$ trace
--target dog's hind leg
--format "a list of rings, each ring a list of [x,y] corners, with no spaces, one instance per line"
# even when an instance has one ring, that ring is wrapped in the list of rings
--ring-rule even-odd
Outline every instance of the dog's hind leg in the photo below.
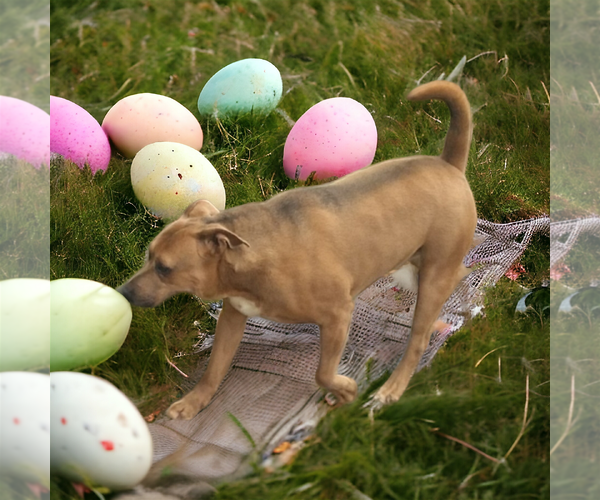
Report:
[[[180,400],[171,405],[167,411],[167,415],[174,420],[178,418],[188,420],[192,418],[209,403],[227,373],[244,333],[247,317],[238,311],[225,299],[216,327],[213,345],[207,368],[200,380],[192,390]]]
[[[320,332],[320,358],[316,376],[317,385],[333,393],[339,405],[348,403],[353,401],[356,397],[358,389],[356,383],[353,379],[338,374],[338,368],[346,343],[352,316],[353,304],[345,311],[332,316],[328,321],[319,324]]]
[[[433,328],[434,323],[440,315],[442,307],[457,285],[463,275],[463,267],[461,263],[461,267],[440,265],[430,266],[423,266],[420,271],[417,302],[409,341],[404,354],[399,364],[389,378],[373,397],[376,404],[388,404],[396,401],[402,396],[428,345]]]

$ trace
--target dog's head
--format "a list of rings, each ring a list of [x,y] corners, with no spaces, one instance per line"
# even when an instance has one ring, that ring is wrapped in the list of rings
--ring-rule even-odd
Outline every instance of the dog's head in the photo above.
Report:
[[[220,212],[208,201],[200,200],[190,205],[181,217],[166,227],[149,245],[144,265],[133,277],[117,289],[133,305],[143,307],[155,307],[177,293],[187,292],[209,300],[221,298],[219,266],[226,252],[250,245],[237,235],[218,223],[211,222],[211,217]]]

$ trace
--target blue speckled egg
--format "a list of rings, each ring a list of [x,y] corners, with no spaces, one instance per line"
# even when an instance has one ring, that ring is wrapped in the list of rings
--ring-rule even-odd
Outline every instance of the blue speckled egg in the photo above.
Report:
[[[199,112],[203,115],[212,115],[220,118],[229,117],[250,113],[265,115],[275,109],[281,98],[283,85],[279,70],[271,63],[265,60],[249,58],[235,62],[221,69],[207,82],[200,94],[198,101]]]

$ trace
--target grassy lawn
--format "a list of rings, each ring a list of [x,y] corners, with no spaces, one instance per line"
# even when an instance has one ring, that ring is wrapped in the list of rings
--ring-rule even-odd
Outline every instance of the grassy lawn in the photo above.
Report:
[[[419,82],[449,74],[464,55],[467,60],[460,82],[474,109],[474,137],[467,174],[476,198],[479,216],[494,222],[515,221],[550,213],[549,4],[544,1],[493,0],[369,1],[228,1],[191,3],[177,0],[109,0],[95,3],[60,0],[51,4],[51,94],[75,101],[100,121],[113,104],[126,95],[142,92],[165,94],[181,102],[200,119],[206,137],[202,151],[220,173],[226,188],[228,207],[263,199],[301,184],[286,178],[282,168],[283,147],[292,121],[322,99],[338,96],[355,98],[371,111],[379,132],[375,161],[414,154],[439,154],[450,116],[442,103],[408,103],[403,96]],[[416,375],[403,399],[370,419],[360,402],[331,412],[292,464],[272,474],[256,471],[251,477],[218,487],[216,498],[321,498],[325,499],[384,498],[528,499],[549,497],[549,323],[541,313],[515,317],[514,308],[524,290],[518,285],[535,286],[548,278],[548,240],[537,238],[521,261],[528,272],[515,284],[506,278],[487,294],[486,316],[475,319],[449,341],[430,367]],[[58,160],[51,167],[51,278],[82,277],[117,287],[141,265],[147,245],[163,226],[134,197],[129,178],[130,161],[115,154],[106,173],[94,175]],[[144,416],[166,408],[180,393],[180,377],[164,358],[175,359],[184,372],[194,365],[193,347],[199,330],[213,330],[215,324],[191,296],[179,296],[152,310],[135,309],[131,331],[122,349],[108,361],[90,371],[113,382],[135,401]],[[269,59],[283,74],[284,94],[277,111],[265,118],[251,116],[220,122],[200,118],[195,105],[204,83],[223,66],[248,56]],[[70,485],[56,479],[51,498],[76,498]]]

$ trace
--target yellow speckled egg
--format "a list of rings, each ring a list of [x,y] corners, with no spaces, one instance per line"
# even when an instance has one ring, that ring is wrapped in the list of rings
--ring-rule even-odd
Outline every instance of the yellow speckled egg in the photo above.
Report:
[[[134,192],[139,201],[155,215],[167,220],[174,220],[182,214],[189,204],[199,199],[209,200],[219,211],[224,209],[226,200],[224,186],[218,173],[211,163],[198,151],[186,145],[173,142],[157,142],[141,149],[134,158],[131,168],[131,180]]]
[[[198,121],[190,111],[181,104],[173,99],[165,96],[149,93],[142,93],[125,97],[114,105],[107,113],[102,124],[102,128],[118,150],[126,157],[133,158],[139,150],[145,146],[156,142],[171,141],[185,144],[196,150],[200,150],[203,142],[203,135],[201,127]]]

